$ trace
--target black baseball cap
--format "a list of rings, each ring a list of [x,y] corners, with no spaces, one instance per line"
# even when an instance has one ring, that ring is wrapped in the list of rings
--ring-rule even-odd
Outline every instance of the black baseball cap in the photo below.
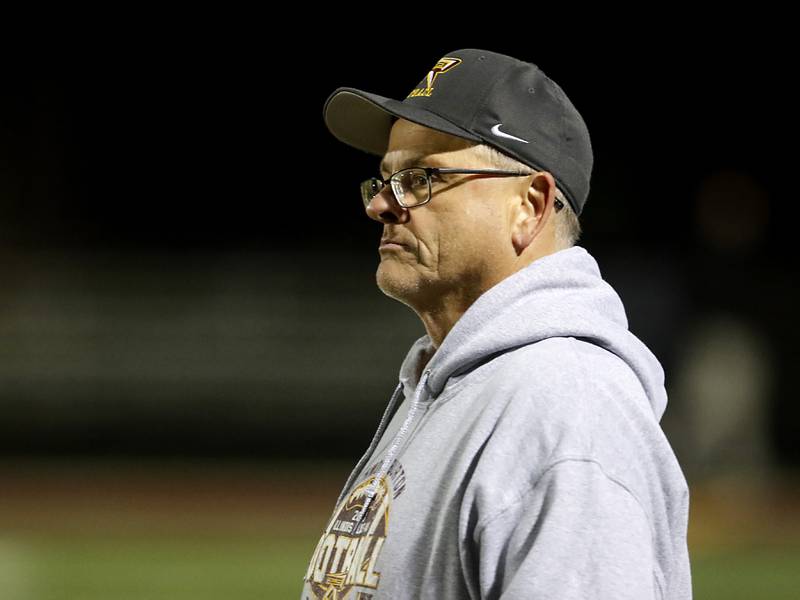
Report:
[[[561,88],[536,65],[502,54],[482,49],[463,49],[450,52],[438,60],[414,89],[401,101],[350,87],[338,87],[326,100],[323,111],[324,122],[331,133],[342,142],[371,154],[383,156],[387,150],[392,125],[399,117],[448,134],[489,145],[533,168],[550,172],[577,215],[581,213],[589,194],[593,157],[589,133],[583,119]]]

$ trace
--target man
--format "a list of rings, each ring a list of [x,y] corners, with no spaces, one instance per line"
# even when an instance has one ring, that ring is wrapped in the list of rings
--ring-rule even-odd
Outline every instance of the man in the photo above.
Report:
[[[689,499],[688,485],[659,422],[667,404],[663,370],[657,358],[628,330],[624,307],[587,250],[563,240],[568,211],[580,216],[588,194],[593,158],[586,124],[562,90],[535,65],[486,50],[465,49],[446,54],[402,102],[350,88],[338,88],[328,99],[323,113],[327,127],[342,142],[384,158],[379,176],[360,186],[367,215],[384,226],[377,279],[381,291],[414,309],[428,332],[413,344],[401,366],[397,386],[370,446],[346,482],[305,574],[302,598],[377,599],[691,599],[691,579],[686,539]],[[487,146],[525,168],[493,170]]]

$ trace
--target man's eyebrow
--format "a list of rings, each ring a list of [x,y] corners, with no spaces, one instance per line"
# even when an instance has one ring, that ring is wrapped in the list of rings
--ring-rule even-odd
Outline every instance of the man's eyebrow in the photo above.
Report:
[[[379,166],[381,173],[392,173],[407,167],[414,165],[423,159],[432,166],[440,163],[436,160],[438,159],[430,158],[428,153],[418,153],[407,156],[397,164],[391,171],[387,163],[386,159],[382,160]]]

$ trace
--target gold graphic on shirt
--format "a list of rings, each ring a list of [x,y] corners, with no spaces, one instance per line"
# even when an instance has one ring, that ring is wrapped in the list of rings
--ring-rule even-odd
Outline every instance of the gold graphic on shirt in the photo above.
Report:
[[[405,475],[399,462],[395,460],[389,472],[383,476],[376,487],[376,493],[361,521],[357,521],[357,516],[366,502],[368,489],[375,479],[379,464],[374,465],[366,474],[366,479],[355,486],[343,500],[319,540],[304,578],[305,583],[303,597],[318,600],[353,600],[371,597],[379,586],[381,574],[376,568],[376,563],[387,536],[391,504],[405,489]]]

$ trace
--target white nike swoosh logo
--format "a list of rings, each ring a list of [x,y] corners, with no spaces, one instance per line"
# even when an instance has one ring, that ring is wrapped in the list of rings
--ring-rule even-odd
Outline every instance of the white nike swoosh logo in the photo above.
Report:
[[[499,129],[502,123],[498,123],[491,128],[491,132],[496,135],[502,137],[516,140],[521,142],[528,143],[528,141],[514,136],[500,131]]]

